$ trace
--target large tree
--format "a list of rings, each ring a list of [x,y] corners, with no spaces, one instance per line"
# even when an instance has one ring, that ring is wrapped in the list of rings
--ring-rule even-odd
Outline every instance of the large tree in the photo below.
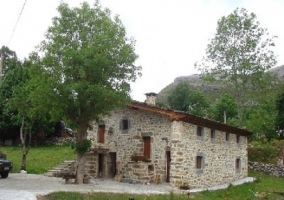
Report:
[[[203,75],[208,78],[207,80],[219,81],[226,86],[225,88],[232,94],[236,100],[238,108],[238,116],[239,126],[242,126],[243,110],[247,92],[253,89],[262,89],[270,79],[270,74],[265,72],[276,65],[276,60],[273,52],[270,47],[274,46],[273,37],[269,36],[265,28],[261,28],[254,13],[250,13],[244,8],[240,9],[236,8],[230,15],[222,17],[218,22],[215,35],[208,45],[206,50],[206,54],[201,63],[196,64],[197,68],[202,71]]]
[[[86,2],[82,3],[80,7],[71,8],[65,3],[61,3],[58,8],[59,16],[54,18],[52,25],[48,30],[46,34],[46,38],[41,44],[39,49],[42,56],[37,66],[34,66],[33,75],[33,83],[38,86],[33,92],[32,96],[36,105],[41,106],[42,110],[49,111],[54,118],[60,119],[64,116],[73,123],[76,128],[77,136],[77,142],[76,146],[77,154],[76,183],[83,183],[84,170],[85,166],[85,153],[90,145],[87,139],[87,130],[90,126],[93,120],[99,119],[100,115],[106,114],[118,106],[126,104],[130,99],[129,95],[130,91],[130,82],[135,80],[140,73],[141,67],[134,64],[138,57],[135,52],[135,42],[132,38],[128,38],[124,27],[118,16],[112,17],[110,9],[103,9],[98,1],[92,7]]]
[[[208,100],[206,98],[203,94],[202,92],[192,88],[189,84],[185,82],[180,82],[175,88],[173,92],[168,98],[169,105],[171,109],[173,109],[187,112],[195,115],[202,116],[202,117],[207,115],[209,113],[207,113],[209,106]]]

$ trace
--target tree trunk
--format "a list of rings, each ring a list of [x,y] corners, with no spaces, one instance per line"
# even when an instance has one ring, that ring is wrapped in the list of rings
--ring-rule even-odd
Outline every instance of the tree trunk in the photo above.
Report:
[[[21,168],[19,169],[24,170],[26,171],[26,162],[27,150],[24,144],[22,147],[22,157]]]
[[[24,170],[26,170],[26,157],[27,153],[26,144],[26,133],[25,135],[23,128],[24,130],[24,122],[25,118],[23,117],[22,116],[22,121],[20,129],[20,135],[22,150],[22,157],[21,168],[19,169]]]
[[[76,178],[75,183],[79,184],[83,184],[83,180],[84,176],[85,166],[86,158],[85,153],[83,154],[81,154],[77,152],[77,156],[76,171]],[[87,125],[85,124],[81,124],[83,125],[79,125],[78,130],[77,138],[77,142],[78,144],[82,144],[82,143],[86,138],[87,140]]]

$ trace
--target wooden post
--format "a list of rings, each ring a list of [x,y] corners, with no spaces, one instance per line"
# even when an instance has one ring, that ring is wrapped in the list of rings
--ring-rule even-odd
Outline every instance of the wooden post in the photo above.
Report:
[[[224,111],[224,124],[226,124],[226,111]]]

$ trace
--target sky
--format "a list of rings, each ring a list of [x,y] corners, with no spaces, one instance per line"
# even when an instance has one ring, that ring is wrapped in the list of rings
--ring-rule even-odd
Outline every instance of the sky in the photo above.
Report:
[[[284,28],[283,24],[284,14],[284,0],[100,0],[102,6],[110,9],[114,15],[119,15],[122,22],[126,28],[128,37],[133,37],[136,41],[136,52],[139,56],[136,65],[142,66],[142,77],[138,78],[135,83],[131,84],[131,96],[134,100],[145,101],[145,93],[153,92],[157,93],[161,91],[164,87],[173,82],[176,77],[181,76],[186,76],[199,73],[194,67],[194,63],[201,60],[205,54],[205,50],[209,40],[214,36],[217,26],[217,22],[222,16],[226,16],[233,12],[237,7],[241,8],[245,8],[250,12],[255,13],[259,22],[261,27],[267,28],[269,33],[278,37],[275,41],[276,46],[273,50],[277,57],[278,62],[277,66],[284,65]],[[27,57],[44,38],[44,35],[48,27],[52,25],[52,18],[58,15],[56,10],[61,0],[0,0],[0,17],[1,21],[0,36],[0,45],[8,46],[11,50],[15,51],[20,59]],[[81,5],[82,0],[63,0],[72,7]],[[91,5],[96,1],[94,0],[85,0]],[[18,19],[19,19],[17,26],[15,26]],[[20,14],[23,7],[22,15]]]

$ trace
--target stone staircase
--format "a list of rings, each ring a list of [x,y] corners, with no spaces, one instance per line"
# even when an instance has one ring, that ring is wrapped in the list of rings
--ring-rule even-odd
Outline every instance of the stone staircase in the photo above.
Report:
[[[52,177],[60,177],[57,175],[61,173],[58,172],[67,171],[75,171],[75,160],[65,160],[65,161],[61,163],[49,170],[45,173],[44,174],[45,176]]]

